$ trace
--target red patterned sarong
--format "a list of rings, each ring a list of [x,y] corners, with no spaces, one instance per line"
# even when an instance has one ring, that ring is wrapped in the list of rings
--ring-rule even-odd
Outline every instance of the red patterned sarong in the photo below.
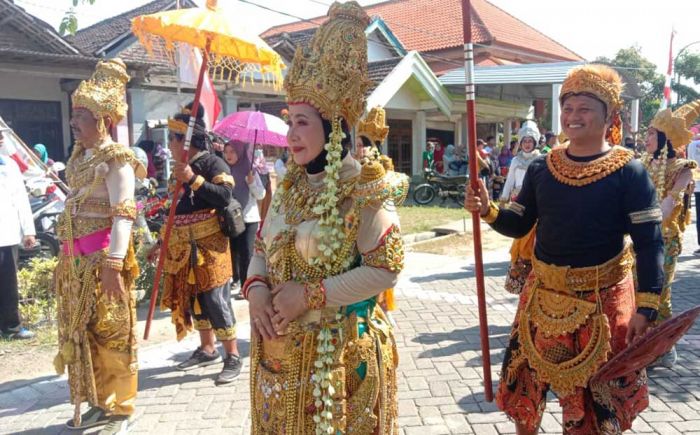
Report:
[[[563,410],[563,433],[573,435],[606,434],[618,434],[630,428],[635,417],[648,406],[648,392],[646,372],[643,370],[617,379],[594,389],[576,387],[573,393],[558,398]],[[541,381],[536,371],[531,368],[527,361],[519,363],[513,356],[521,351],[518,329],[520,314],[525,308],[536,281],[535,275],[531,274],[526,283],[522,294],[512,330],[510,342],[505,355],[498,393],[496,399],[498,407],[517,423],[532,431],[539,428],[550,385]],[[611,333],[610,343],[612,350],[610,357],[624,350],[628,325],[635,311],[633,280],[631,274],[615,285],[600,291],[603,313],[607,316]],[[568,351],[573,355],[579,354],[591,338],[591,326],[588,322],[573,332],[555,337],[547,337],[537,330],[537,325],[532,324],[530,329],[536,348],[540,354],[550,355]],[[576,293],[582,298],[592,302],[596,301],[595,291]]]

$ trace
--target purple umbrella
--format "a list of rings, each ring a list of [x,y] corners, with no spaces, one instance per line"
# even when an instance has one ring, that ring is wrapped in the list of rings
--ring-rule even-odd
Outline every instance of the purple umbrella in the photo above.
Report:
[[[231,141],[237,141],[249,143],[254,145],[258,144],[284,147],[288,146],[286,137],[288,128],[287,124],[280,118],[261,112],[243,111],[230,114],[217,123],[213,128],[213,132]]]

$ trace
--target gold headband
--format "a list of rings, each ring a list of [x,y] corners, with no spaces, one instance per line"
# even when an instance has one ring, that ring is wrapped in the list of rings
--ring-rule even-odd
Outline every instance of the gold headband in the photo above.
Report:
[[[691,142],[693,135],[689,128],[698,116],[700,116],[700,99],[682,106],[674,112],[669,109],[665,109],[657,113],[651,122],[649,126],[664,133],[674,147],[681,147]]]
[[[565,98],[571,94],[591,94],[604,103],[609,113],[617,111],[621,109],[623,105],[623,101],[621,96],[623,85],[619,74],[613,69],[604,65],[593,64],[582,66],[571,70],[564,82],[560,94],[560,102],[563,103]]]
[[[383,142],[389,133],[389,128],[386,124],[386,116],[385,111],[381,106],[377,106],[372,108],[364,119],[359,122],[357,133],[358,135],[365,136],[373,142]]]
[[[178,134],[182,134],[182,135],[186,134],[188,127],[188,125],[182,121],[173,118],[169,118],[168,121],[168,129],[172,132]]]

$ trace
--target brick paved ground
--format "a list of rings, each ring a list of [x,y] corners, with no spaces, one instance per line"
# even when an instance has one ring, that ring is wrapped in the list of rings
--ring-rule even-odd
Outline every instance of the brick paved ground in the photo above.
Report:
[[[399,326],[396,332],[400,355],[400,425],[402,434],[443,434],[476,433],[481,435],[514,433],[514,428],[492,403],[484,403],[477,312],[472,272],[467,259],[423,254],[409,253],[407,269],[398,287],[398,311],[393,314]],[[246,319],[241,319],[239,330],[246,365],[242,377],[230,386],[214,387],[213,378],[220,368],[199,369],[185,374],[172,370],[173,364],[186,358],[197,344],[193,336],[180,343],[168,343],[140,350],[140,388],[133,432],[165,434],[222,433],[249,433],[249,386],[248,347],[249,325]],[[700,434],[700,322],[679,345],[679,363],[673,370],[661,369],[650,371],[651,405],[635,422],[633,433],[680,434]],[[65,433],[63,424],[72,414],[65,379],[47,376],[30,385],[0,394],[0,433],[45,434]],[[507,264],[506,252],[486,255],[487,291],[494,381],[498,380],[498,373],[517,299],[501,289]],[[680,258],[673,296],[674,308],[681,310],[700,303],[699,257],[692,257],[691,252],[697,248],[694,227],[687,232],[684,253]],[[561,412],[554,399],[550,398],[541,433],[561,433]]]

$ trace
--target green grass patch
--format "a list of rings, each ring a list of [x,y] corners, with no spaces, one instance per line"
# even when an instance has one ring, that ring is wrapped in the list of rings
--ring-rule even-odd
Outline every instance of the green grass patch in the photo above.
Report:
[[[401,224],[401,233],[408,234],[429,231],[438,226],[465,218],[470,219],[471,215],[461,208],[452,208],[433,206],[403,206],[398,208],[398,212]]]

